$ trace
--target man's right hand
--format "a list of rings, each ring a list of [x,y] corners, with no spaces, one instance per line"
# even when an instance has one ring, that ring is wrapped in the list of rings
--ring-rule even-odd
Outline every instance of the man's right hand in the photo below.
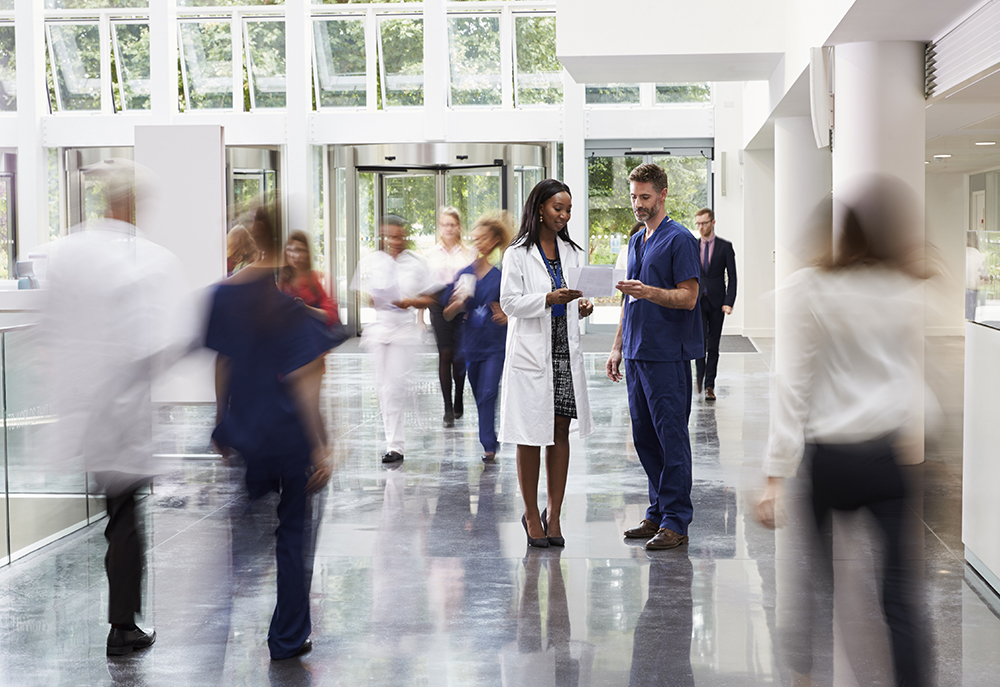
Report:
[[[621,351],[617,349],[613,349],[610,354],[606,364],[606,372],[607,376],[611,381],[616,382],[621,381],[622,377],[620,366],[622,359],[622,355]]]

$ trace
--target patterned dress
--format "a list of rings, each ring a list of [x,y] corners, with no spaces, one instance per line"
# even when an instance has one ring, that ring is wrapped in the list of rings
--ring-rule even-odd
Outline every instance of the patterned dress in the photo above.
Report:
[[[552,346],[554,401],[555,415],[572,418],[577,418],[577,414],[570,361],[570,356],[566,315],[558,316],[552,315]],[[559,259],[550,259],[546,258],[550,268],[550,281],[553,291],[556,287],[554,274],[561,274],[561,267]]]

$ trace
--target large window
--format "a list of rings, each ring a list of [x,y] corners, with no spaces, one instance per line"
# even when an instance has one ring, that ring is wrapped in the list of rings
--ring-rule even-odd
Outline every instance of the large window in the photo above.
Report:
[[[384,106],[419,106],[424,104],[423,92],[424,80],[423,57],[423,18],[405,17],[381,17],[378,23],[379,31],[379,41],[378,52],[382,102]]]
[[[127,110],[149,109],[151,96],[150,81],[149,32],[148,22],[116,21],[112,23],[113,50],[118,77],[118,109]]]
[[[313,25],[314,35],[314,73],[318,107],[364,107],[367,101],[365,23],[364,16],[350,16],[316,20]]]
[[[16,69],[15,46],[15,31],[13,23],[0,23],[0,111],[16,111]]]
[[[490,106],[502,106],[501,68],[500,15],[484,14],[473,16],[450,16],[448,22],[450,74],[450,101],[453,106],[471,105]]]
[[[246,52],[250,105],[250,109],[265,108],[282,108],[286,106],[286,75],[285,24],[284,20],[265,18],[246,18],[244,22],[244,41]]]
[[[51,22],[46,25],[49,57],[52,69],[57,110],[93,110],[100,111],[102,106],[101,93],[101,66],[100,53],[101,45],[98,22]]]
[[[233,61],[231,19],[216,20],[185,20],[180,23],[178,34],[180,45],[184,98],[186,109],[220,109],[233,107]]]
[[[540,105],[560,105],[563,99],[562,66],[555,54],[556,20],[554,16],[523,15],[515,17],[515,71],[516,83],[515,96],[517,106]]]

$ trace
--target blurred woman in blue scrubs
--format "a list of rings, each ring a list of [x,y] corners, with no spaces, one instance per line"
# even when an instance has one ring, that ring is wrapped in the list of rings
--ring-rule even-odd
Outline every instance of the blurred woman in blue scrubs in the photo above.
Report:
[[[495,426],[496,404],[504,361],[507,326],[507,317],[499,306],[501,273],[495,265],[504,249],[509,243],[512,232],[512,221],[508,213],[502,211],[485,215],[478,220],[472,232],[472,241],[478,253],[477,260],[457,273],[454,283],[447,287],[442,296],[444,318],[450,321],[460,316],[464,321],[460,349],[467,366],[469,378],[477,405],[480,441],[484,449],[483,462],[494,461],[498,445]]]

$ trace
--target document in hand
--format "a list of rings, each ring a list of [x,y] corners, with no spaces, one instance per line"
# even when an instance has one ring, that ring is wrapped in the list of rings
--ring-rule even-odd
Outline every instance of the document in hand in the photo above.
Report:
[[[602,265],[598,266],[588,266],[566,269],[568,284],[569,289],[582,291],[584,297],[591,297],[612,296],[617,294],[616,284],[626,278],[626,270],[616,269],[609,265]]]

